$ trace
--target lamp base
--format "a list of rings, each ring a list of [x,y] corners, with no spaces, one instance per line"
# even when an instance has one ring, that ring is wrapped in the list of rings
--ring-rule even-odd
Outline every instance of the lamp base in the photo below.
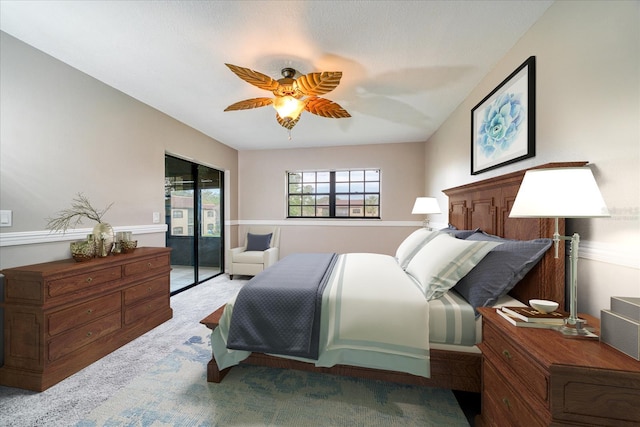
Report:
[[[564,337],[569,338],[578,338],[599,339],[598,335],[592,332],[593,328],[585,326],[586,325],[586,321],[582,319],[574,319],[566,318],[564,325],[558,328],[558,331],[563,334]]]

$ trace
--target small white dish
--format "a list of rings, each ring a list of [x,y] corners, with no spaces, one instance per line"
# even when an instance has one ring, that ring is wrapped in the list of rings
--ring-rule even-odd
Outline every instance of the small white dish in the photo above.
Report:
[[[558,303],[553,301],[536,299],[530,299],[529,302],[530,306],[542,313],[549,313],[555,311],[558,307]]]

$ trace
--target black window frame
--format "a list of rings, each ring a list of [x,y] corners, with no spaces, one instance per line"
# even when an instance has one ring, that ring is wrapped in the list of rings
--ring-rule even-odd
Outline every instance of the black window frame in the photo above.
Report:
[[[381,208],[380,203],[381,170],[374,168],[363,168],[361,169],[347,169],[304,171],[287,171],[286,176],[287,195],[286,210],[286,218],[291,219],[301,218],[308,219],[353,219],[360,220],[381,219],[380,212]],[[362,210],[362,215],[352,215],[358,209]]]

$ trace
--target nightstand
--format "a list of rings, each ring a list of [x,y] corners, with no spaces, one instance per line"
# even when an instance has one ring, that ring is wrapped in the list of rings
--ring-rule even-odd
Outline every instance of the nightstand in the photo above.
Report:
[[[636,426],[640,424],[640,362],[597,340],[569,339],[552,330],[516,327],[509,323],[497,314],[494,308],[481,308],[483,341],[479,346],[483,353],[482,374],[482,411],[478,421],[480,425],[503,425],[526,426],[568,425]],[[580,315],[592,326],[599,332],[599,320],[590,316]]]

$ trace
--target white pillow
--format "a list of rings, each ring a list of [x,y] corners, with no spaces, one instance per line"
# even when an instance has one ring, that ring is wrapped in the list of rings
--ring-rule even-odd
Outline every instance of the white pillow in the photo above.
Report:
[[[418,251],[408,264],[406,271],[416,282],[423,291],[427,300],[437,299],[443,295],[482,260],[490,250],[502,243],[497,242],[461,240],[447,234],[440,234],[431,240]]]
[[[439,232],[427,230],[426,228],[422,228],[413,232],[406,238],[403,241],[398,247],[395,256],[400,266],[403,270],[407,268],[407,266],[415,254],[428,242],[439,234]]]

